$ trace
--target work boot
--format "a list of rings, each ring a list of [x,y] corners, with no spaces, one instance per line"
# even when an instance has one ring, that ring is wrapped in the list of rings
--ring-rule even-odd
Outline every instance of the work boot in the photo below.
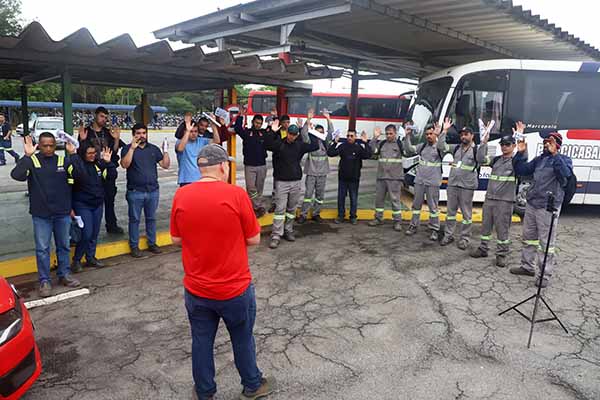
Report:
[[[135,258],[139,258],[143,257],[143,254],[141,250],[137,247],[132,247],[131,250],[130,255]]]
[[[294,242],[296,240],[295,236],[293,232],[285,232],[283,236],[283,239],[287,240],[285,241]]]
[[[452,236],[444,236],[440,243],[441,246],[446,246],[454,242],[454,237]]]
[[[435,241],[436,243],[439,239],[439,235],[438,231],[432,230],[430,235],[429,238],[430,241]]]
[[[124,232],[123,228],[120,227],[116,225],[114,226],[110,226],[106,228],[107,233],[112,234],[123,234]]]
[[[148,251],[149,251],[154,254],[162,254],[162,250],[155,244],[148,246]]]
[[[67,287],[73,288],[78,287],[80,286],[80,282],[76,279],[71,276],[71,274],[67,274],[64,276],[59,278],[59,283],[60,283]]]
[[[478,246],[478,248],[471,252],[470,255],[473,258],[483,258],[488,256],[488,253],[484,251],[480,248]]]
[[[269,246],[270,249],[274,249],[278,248],[279,244],[280,244],[280,240],[278,239],[272,238],[274,239],[271,239]]]
[[[92,257],[88,260],[87,261],[86,265],[87,267],[98,268],[102,268],[106,265],[94,257]],[[76,271],[71,271],[74,272]]]
[[[550,284],[550,280],[545,275],[544,277],[541,281],[541,285],[540,284],[540,277],[536,278],[535,283],[535,287],[537,287],[541,286],[541,287],[541,288],[545,288],[549,286]]]
[[[302,215],[295,221],[299,224],[304,224],[307,220],[305,216]]]
[[[201,399],[199,397],[197,394],[195,387],[193,387],[192,390],[192,400],[209,400],[213,400],[214,399],[214,395],[211,395],[204,397]]]
[[[370,221],[369,220],[368,226],[374,227],[379,226],[384,224],[383,220],[381,220],[377,218],[374,219]]]
[[[507,267],[508,263],[507,261],[507,257],[502,255],[498,255],[497,257],[496,255],[496,260],[495,265],[498,267],[503,268]]]
[[[47,297],[51,296],[52,292],[52,289],[51,284],[49,281],[45,281],[41,283],[38,292],[40,297]]]
[[[535,272],[530,271],[520,266],[518,267],[514,267],[510,268],[509,272],[512,274],[519,275],[531,276],[535,276]]]
[[[260,218],[266,214],[266,211],[264,207],[261,207],[256,210],[255,211],[256,218]]]
[[[261,384],[259,388],[251,392],[244,389],[240,396],[240,400],[253,400],[265,397],[272,393],[275,389],[276,383],[275,379],[272,377],[265,378],[264,376],[261,380]]]
[[[397,221],[399,222],[395,222],[393,228],[396,231],[401,232],[402,230],[402,226],[401,222]]]
[[[357,218],[350,218],[350,223],[353,225],[357,225],[358,223],[358,222]]]
[[[70,267],[72,273],[78,273],[82,271],[83,267],[81,263],[82,262],[76,261],[78,262],[74,261],[73,262]]]
[[[458,241],[457,247],[461,250],[466,250],[468,246],[468,241],[463,239],[462,239]]]
[[[417,233],[417,227],[413,225],[409,225],[408,229],[405,232],[406,235],[411,236]]]
[[[312,216],[312,220],[316,223],[322,223],[325,221],[320,217],[321,216],[317,214]]]
[[[334,221],[335,224],[342,224],[344,221],[344,219],[339,217],[336,217]]]

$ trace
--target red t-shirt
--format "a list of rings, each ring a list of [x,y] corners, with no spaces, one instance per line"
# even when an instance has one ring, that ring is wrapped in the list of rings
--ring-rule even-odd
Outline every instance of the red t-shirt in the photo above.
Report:
[[[209,182],[196,182],[178,189],[173,199],[170,228],[171,236],[182,238],[182,255],[184,270],[183,284],[188,291],[197,296],[217,300],[226,300],[240,295],[246,290],[252,279],[249,267],[246,240],[255,236],[260,232],[260,227],[254,213],[252,205],[245,191],[241,188],[224,182],[211,181]]]

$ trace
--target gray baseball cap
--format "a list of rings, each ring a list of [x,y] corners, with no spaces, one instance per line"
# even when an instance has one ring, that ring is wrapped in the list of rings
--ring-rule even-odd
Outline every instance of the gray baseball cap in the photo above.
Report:
[[[226,150],[222,146],[215,144],[211,144],[206,146],[201,149],[198,156],[197,161],[199,167],[206,167],[215,165],[219,164],[223,162],[231,161],[235,161],[235,159],[229,156]]]

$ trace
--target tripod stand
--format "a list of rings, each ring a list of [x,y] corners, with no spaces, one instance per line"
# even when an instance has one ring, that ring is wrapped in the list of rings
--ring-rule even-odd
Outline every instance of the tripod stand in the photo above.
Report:
[[[544,278],[549,249],[555,222],[558,214],[558,209],[554,206],[555,198],[552,193],[548,193],[548,201],[546,209],[547,211],[551,212],[551,221],[541,270],[537,286],[537,292],[526,299],[499,313],[500,316],[511,310],[515,311],[531,323],[527,347],[530,348],[534,327],[536,323],[547,322],[556,320],[568,335],[568,331],[561,321],[544,299],[541,294],[542,288],[542,282]],[[526,315],[518,309],[519,306],[528,302],[533,299],[535,299],[532,316],[530,317]],[[540,300],[543,303],[552,316],[552,318],[536,319],[539,304]]]

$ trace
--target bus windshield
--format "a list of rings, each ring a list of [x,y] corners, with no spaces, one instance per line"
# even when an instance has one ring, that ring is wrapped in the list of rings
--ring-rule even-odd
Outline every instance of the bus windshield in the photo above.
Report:
[[[420,139],[427,125],[436,121],[439,116],[444,100],[447,96],[453,81],[451,77],[446,77],[419,84],[417,91],[416,100],[408,114],[408,118],[414,122],[414,135]]]

